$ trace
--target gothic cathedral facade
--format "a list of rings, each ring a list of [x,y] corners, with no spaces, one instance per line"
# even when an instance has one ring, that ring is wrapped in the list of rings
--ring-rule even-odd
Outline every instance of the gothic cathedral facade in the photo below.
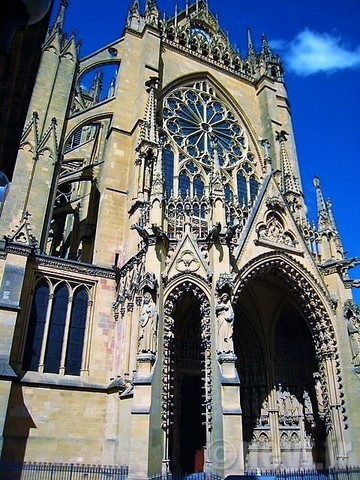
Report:
[[[252,470],[310,469],[360,463],[360,383],[360,310],[351,297],[353,282],[347,273],[356,260],[346,258],[329,203],[324,199],[318,178],[314,182],[319,217],[316,226],[307,216],[281,62],[263,37],[260,51],[255,49],[249,32],[246,58],[232,46],[204,0],[198,0],[168,19],[159,14],[155,0],[147,0],[144,12],[136,0],[131,4],[122,38],[80,60],[75,36],[66,36],[63,29],[67,1],[62,0],[58,15],[47,36],[11,183],[3,193],[0,227],[1,296],[0,301],[1,343],[0,414],[2,460],[6,461],[84,463],[129,466],[129,478],[146,479],[161,472],[190,473],[200,470],[224,476]]]

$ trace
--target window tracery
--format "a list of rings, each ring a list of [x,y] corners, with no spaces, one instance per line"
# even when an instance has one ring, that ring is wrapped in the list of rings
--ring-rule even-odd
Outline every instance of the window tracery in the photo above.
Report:
[[[219,96],[215,89],[208,81],[204,80],[182,86],[172,91],[165,97],[163,105],[163,131],[162,138],[163,152],[162,156],[166,199],[175,201],[166,205],[170,236],[177,236],[183,228],[187,216],[193,225],[193,216],[201,219],[196,231],[205,233],[201,222],[206,221],[206,211],[202,210],[199,216],[200,206],[192,206],[186,210],[184,202],[208,202],[211,189],[211,179],[214,174],[220,174],[222,181],[227,212],[231,224],[238,223],[242,227],[258,192],[261,173],[251,149],[248,136],[244,127],[229,106]]]
[[[88,289],[85,285],[71,284],[41,277],[35,285],[28,325],[23,361],[23,368],[27,370],[58,374],[79,375],[84,367],[83,351],[85,336],[85,331],[88,323],[90,302]]]

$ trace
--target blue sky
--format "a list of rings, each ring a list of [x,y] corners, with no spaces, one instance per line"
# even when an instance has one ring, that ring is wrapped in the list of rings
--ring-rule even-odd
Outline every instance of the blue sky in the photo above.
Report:
[[[315,194],[313,186],[313,176],[319,176],[325,198],[331,198],[335,219],[348,257],[360,256],[360,90],[360,0],[257,0],[253,2],[242,0],[209,0],[209,9],[219,17],[219,22],[224,31],[228,31],[231,42],[239,48],[241,53],[246,54],[246,30],[251,27],[254,44],[259,47],[262,32],[266,36],[275,53],[279,53],[283,59],[286,83],[292,112],[293,123],[304,192],[310,219],[315,219]],[[65,27],[69,34],[76,29],[78,39],[83,42],[79,53],[84,56],[113,41],[122,35],[130,0],[69,0]],[[174,12],[175,0],[157,0],[158,8],[171,16]],[[351,278],[360,278],[360,266],[350,272]],[[360,304],[360,289],[354,291],[356,300]],[[179,9],[185,7],[185,0],[178,0]],[[58,10],[59,0],[55,0],[54,12]]]

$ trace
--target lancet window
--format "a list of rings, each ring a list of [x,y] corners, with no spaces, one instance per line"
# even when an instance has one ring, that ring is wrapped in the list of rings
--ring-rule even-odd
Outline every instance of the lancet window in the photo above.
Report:
[[[70,285],[64,282],[57,283],[41,278],[36,285],[34,291],[28,325],[27,335],[23,360],[23,369],[28,370],[50,373],[73,375],[79,375],[83,366],[83,351],[86,327],[88,322],[89,292],[84,285]]]
[[[200,205],[202,201],[210,205],[209,198],[211,194],[211,180],[215,174],[220,175],[224,186],[225,201],[231,207],[232,224],[237,220],[242,224],[245,212],[240,212],[241,208],[248,210],[252,205],[257,194],[262,173],[251,150],[249,136],[240,118],[209,82],[204,80],[182,86],[172,91],[165,97],[163,105],[163,161],[165,188],[165,193],[167,200],[167,215],[170,235],[176,231],[180,232],[187,213],[190,215],[190,224],[194,223],[192,217],[194,209],[190,204],[198,202],[200,210],[204,215],[198,216],[206,221],[206,212],[202,211]],[[201,228],[197,231],[207,233]]]

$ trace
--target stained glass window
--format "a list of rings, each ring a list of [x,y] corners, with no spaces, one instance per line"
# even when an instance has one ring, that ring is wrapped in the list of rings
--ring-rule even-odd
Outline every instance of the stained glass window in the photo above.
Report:
[[[37,370],[39,365],[43,337],[45,326],[49,295],[49,286],[45,280],[43,280],[39,283],[38,283],[35,289],[29,321],[29,325],[28,329],[27,338],[24,355],[24,368],[27,370]]]
[[[174,154],[169,145],[167,145],[164,150],[163,153],[164,178],[165,180],[165,193],[167,198],[170,198],[174,187],[173,183],[174,175]]]
[[[80,375],[83,354],[88,304],[88,290],[82,286],[77,288],[71,302],[70,295],[71,287],[63,282],[55,288],[52,301],[50,299],[51,288],[46,280],[42,280],[37,285],[34,292],[24,353],[23,364],[23,369],[36,371],[43,366],[43,372],[59,374],[62,369],[66,375]],[[42,352],[46,353],[42,359]],[[66,349],[65,359],[63,353]]]
[[[204,183],[202,180],[200,176],[196,176],[194,180],[194,195],[198,197],[200,199],[203,197],[204,193]]]
[[[247,147],[247,141],[243,131],[235,117],[225,105],[216,97],[210,89],[207,91],[185,88],[174,91],[166,98],[163,113],[166,127],[179,148],[188,156],[196,159],[207,165],[216,148],[221,166],[234,164],[242,158]]]
[[[190,189],[190,181],[189,177],[186,172],[182,171],[179,176],[179,194],[184,200],[189,193]]]
[[[84,338],[88,303],[88,295],[86,289],[82,287],[76,291],[73,300],[69,331],[69,335],[67,348],[65,368],[65,373],[71,375],[80,375]]]
[[[64,333],[67,309],[69,300],[69,295],[68,288],[65,284],[58,286],[55,291],[52,311],[50,323],[44,366],[44,372],[57,373],[59,372],[61,357]]]
[[[237,183],[238,197],[238,201],[240,205],[245,204],[247,204],[247,190],[246,179],[244,175],[241,170],[240,170],[237,175]]]
[[[252,175],[250,178],[250,192],[251,200],[253,201],[257,195],[258,191],[259,185],[255,177]]]

